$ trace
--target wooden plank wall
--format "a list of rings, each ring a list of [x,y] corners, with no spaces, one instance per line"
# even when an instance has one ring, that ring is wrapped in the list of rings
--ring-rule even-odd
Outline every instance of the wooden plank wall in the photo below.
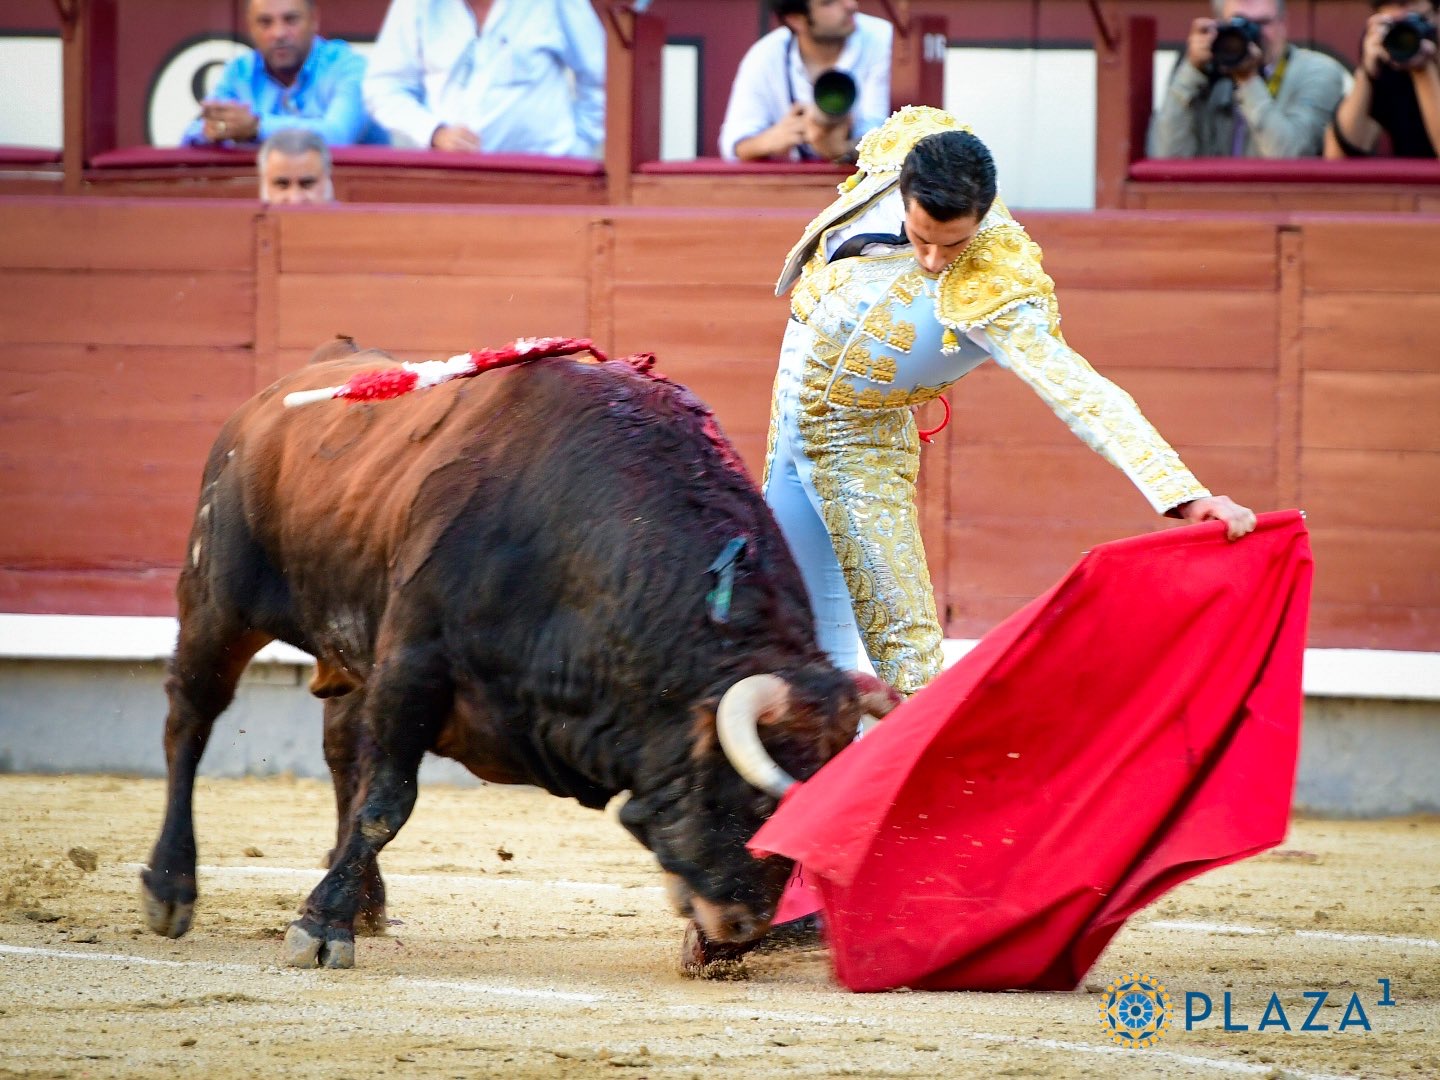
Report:
[[[803,211],[584,207],[344,207],[282,213],[220,201],[0,198],[0,611],[168,614],[206,446],[228,411],[338,332],[417,360],[530,334],[590,335],[615,352],[654,350],[663,370],[707,399],[757,475],[762,462],[769,389],[787,307],[770,292],[779,261],[807,216]],[[1306,508],[1319,561],[1312,645],[1440,650],[1440,433],[1440,363],[1426,333],[1440,304],[1440,284],[1427,272],[1440,218],[1119,213],[1023,215],[1057,280],[1067,340],[1130,392],[1205,482],[1259,508]],[[1051,584],[1089,545],[1165,526],[1117,471],[1084,448],[1016,379],[988,364],[953,390],[954,422],[924,453],[922,487],[927,543],[949,634],[974,637]]]
[[[185,206],[148,201],[88,209],[78,200],[12,200],[0,203],[0,505],[0,607],[11,612],[148,614],[173,611],[174,580],[207,448],[228,411],[255,390],[254,207],[220,204]]]
[[[1311,512],[1320,585],[1315,623],[1367,629],[1363,641],[1428,641],[1431,650],[1440,634],[1440,427],[1440,353],[1426,325],[1440,310],[1440,288],[1432,274],[1434,244],[1440,236],[1433,219],[1319,219],[1300,222],[1298,330],[1303,349],[1298,449],[1302,500]]]

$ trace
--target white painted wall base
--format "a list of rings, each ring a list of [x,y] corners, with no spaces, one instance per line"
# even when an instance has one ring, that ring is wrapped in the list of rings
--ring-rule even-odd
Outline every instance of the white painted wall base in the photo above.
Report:
[[[0,615],[0,772],[69,773],[107,772],[163,776],[164,666],[175,641],[176,620],[163,618]],[[1295,803],[1297,810],[1331,815],[1368,817],[1440,811],[1440,654],[1308,649],[1306,660],[1306,715]],[[246,671],[234,704],[218,721],[202,767],[204,775],[327,775],[321,749],[321,705],[307,693],[310,658],[286,646],[269,646]],[[421,774],[423,782],[479,783],[455,763],[428,756]],[[947,663],[966,653],[974,642],[946,641]]]
[[[0,614],[0,660],[163,661],[171,657],[178,632],[177,620],[169,617]],[[1347,649],[1306,649],[1303,691],[1309,697],[1368,698],[1440,702],[1440,653]],[[281,643],[273,643],[260,651],[251,665],[311,665],[314,661],[305,653]],[[947,639],[944,644],[946,667],[965,655],[976,642],[969,639]]]

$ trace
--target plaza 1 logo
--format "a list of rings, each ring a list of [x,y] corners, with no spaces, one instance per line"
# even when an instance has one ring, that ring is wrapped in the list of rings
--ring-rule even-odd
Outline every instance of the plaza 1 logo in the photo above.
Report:
[[[1101,1021],[1113,1042],[1131,1048],[1153,1047],[1173,1026],[1171,995],[1158,978],[1133,972],[1111,982],[1103,993],[1100,1008]],[[1343,1032],[1358,1030],[1372,1031],[1372,1024],[1359,991],[1350,994],[1339,1023],[1335,1026],[1316,1020],[1322,1007],[1328,1003],[1332,992],[1327,990],[1305,990],[1301,995],[1309,1004],[1305,1017],[1296,1024],[1282,1002],[1279,991],[1272,991],[1253,1028],[1243,1020],[1246,1015],[1243,1005],[1237,1005],[1229,990],[1222,994],[1223,1031],[1232,1032],[1258,1031]],[[1189,1031],[1205,1024],[1214,1014],[1215,1003],[1208,993],[1187,990],[1184,995],[1184,1030]],[[1394,1007],[1397,1003],[1391,994],[1390,979],[1380,978],[1381,995],[1370,1007]],[[1296,1020],[1305,1007],[1291,1006]]]
[[[1152,1047],[1169,1029],[1170,995],[1158,980],[1150,976],[1132,973],[1110,983],[1104,992],[1100,1010],[1101,1019],[1113,1041],[1130,1048]]]
[[[1288,1031],[1317,1032],[1362,1030],[1367,1032],[1372,1030],[1372,1024],[1358,991],[1351,992],[1339,1023],[1333,1030],[1328,1023],[1316,1022],[1320,1011],[1330,999],[1331,990],[1306,990],[1301,994],[1310,1003],[1304,1020],[1294,1027],[1277,991],[1272,991],[1254,1030],[1259,1031],[1279,1030]],[[1211,1017],[1214,1007],[1211,996],[1197,991],[1187,991],[1185,997],[1185,1028],[1188,1032]],[[1247,1014],[1243,1009],[1236,1014],[1231,992],[1227,990],[1222,996],[1223,1030],[1229,1032],[1251,1031],[1250,1025],[1239,1020]],[[1390,980],[1386,978],[1376,979],[1382,990],[1381,996],[1371,1007],[1394,1007],[1397,1001],[1391,996]],[[1304,1006],[1294,1006],[1296,1018]]]

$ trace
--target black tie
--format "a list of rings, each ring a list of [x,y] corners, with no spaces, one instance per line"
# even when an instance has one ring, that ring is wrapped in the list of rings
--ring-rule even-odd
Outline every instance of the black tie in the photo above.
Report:
[[[907,245],[909,241],[902,226],[899,234],[872,233],[857,234],[844,241],[836,250],[828,261],[833,262],[846,258],[860,255],[865,246],[873,243],[900,246]]]

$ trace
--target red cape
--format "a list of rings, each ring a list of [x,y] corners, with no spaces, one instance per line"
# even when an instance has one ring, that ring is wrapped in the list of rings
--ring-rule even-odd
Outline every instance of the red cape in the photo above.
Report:
[[[986,635],[975,649],[789,795],[749,844],[753,851],[793,857],[818,889],[837,978],[850,989],[1073,989],[1127,917],[1185,879],[1278,844],[1285,835],[1292,796],[1302,704],[1301,674],[1312,567],[1307,532],[1299,512],[1262,514],[1254,534],[1231,544],[1217,522],[1103,544],[1084,556],[1058,584]]]

